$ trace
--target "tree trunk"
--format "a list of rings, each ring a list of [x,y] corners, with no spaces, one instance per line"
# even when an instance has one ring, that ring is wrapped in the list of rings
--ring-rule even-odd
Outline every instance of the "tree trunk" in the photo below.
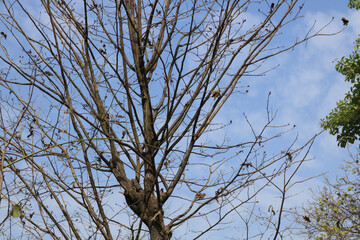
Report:
[[[130,207],[142,220],[148,228],[150,235],[150,240],[166,240],[171,239],[172,233],[168,227],[164,223],[164,221],[162,205],[158,203],[158,199],[152,194],[148,199],[145,194],[145,191],[141,189],[139,185],[133,180],[132,182],[133,186],[127,191],[125,191],[124,195],[127,203]]]
[[[149,226],[150,235],[150,239],[153,240],[168,240],[171,238],[172,234],[162,222],[162,224],[156,223],[158,222],[153,222],[151,226]],[[161,216],[161,220],[163,220],[162,218]]]

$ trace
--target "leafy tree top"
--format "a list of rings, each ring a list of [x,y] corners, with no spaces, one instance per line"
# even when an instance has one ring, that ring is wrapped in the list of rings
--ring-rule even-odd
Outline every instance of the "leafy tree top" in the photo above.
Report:
[[[345,76],[345,81],[353,83],[353,85],[348,93],[346,93],[345,98],[337,103],[337,107],[324,119],[321,120],[321,126],[325,129],[329,130],[330,134],[336,135],[339,146],[345,147],[347,143],[354,143],[355,140],[359,139],[360,131],[360,67],[360,37],[355,42],[354,49],[349,57],[342,57],[340,61],[336,65],[336,70]],[[359,7],[359,1],[351,1],[348,5]]]
[[[360,8],[360,1],[358,0],[350,0],[348,6],[350,8],[356,8],[354,9],[359,10]]]

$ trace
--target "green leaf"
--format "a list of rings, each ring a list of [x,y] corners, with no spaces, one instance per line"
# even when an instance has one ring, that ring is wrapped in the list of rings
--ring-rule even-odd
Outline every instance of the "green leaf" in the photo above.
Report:
[[[11,211],[11,216],[16,218],[20,216],[21,208],[22,207],[18,204],[17,204],[15,205],[14,205]]]
[[[349,0],[348,7],[351,8],[356,8],[354,9],[359,10],[360,8],[360,1],[358,0]]]

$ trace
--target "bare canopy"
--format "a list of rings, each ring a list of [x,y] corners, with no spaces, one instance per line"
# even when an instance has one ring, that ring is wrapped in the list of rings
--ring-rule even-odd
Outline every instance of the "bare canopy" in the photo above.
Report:
[[[53,0],[31,1],[5,0],[0,3],[1,32],[0,41],[1,55],[0,95],[1,189],[1,233],[8,238],[55,239],[169,239],[173,236],[195,239],[222,228],[236,219],[238,227],[245,227],[244,238],[250,233],[249,227],[256,203],[255,196],[269,184],[277,189],[282,199],[280,209],[272,208],[267,229],[271,229],[274,239],[279,233],[281,215],[286,192],[292,184],[291,179],[307,155],[307,150],[300,156],[300,151],[311,145],[312,140],[297,149],[290,144],[281,151],[267,154],[264,150],[267,142],[274,140],[292,127],[274,128],[274,115],[268,109],[266,123],[261,129],[253,128],[250,121],[243,128],[250,128],[253,135],[246,139],[228,139],[223,135],[224,129],[241,120],[222,122],[214,121],[228,99],[235,96],[240,99],[246,96],[248,85],[239,81],[245,77],[261,75],[268,70],[262,67],[265,61],[323,32],[309,33],[299,40],[280,47],[274,40],[282,36],[280,31],[299,18],[302,7],[296,0],[264,1],[208,0],[175,0],[159,1],[133,0],[75,1]],[[280,186],[275,180],[279,175],[284,180]]]

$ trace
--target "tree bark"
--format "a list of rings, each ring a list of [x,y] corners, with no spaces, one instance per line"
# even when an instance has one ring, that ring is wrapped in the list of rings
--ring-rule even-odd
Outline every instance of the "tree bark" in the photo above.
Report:
[[[163,221],[163,217],[161,215],[161,223],[154,221],[153,221],[151,226],[148,227],[150,232],[150,239],[153,240],[168,240],[170,239],[172,235],[171,231],[164,225]]]
[[[161,239],[170,239],[172,234],[169,228],[164,224],[163,211],[162,207],[159,207],[159,203],[157,202],[157,198],[152,194],[148,199],[146,196],[145,191],[141,189],[125,191],[125,198],[127,203],[130,207],[142,220],[148,228],[150,233],[150,240]]]

